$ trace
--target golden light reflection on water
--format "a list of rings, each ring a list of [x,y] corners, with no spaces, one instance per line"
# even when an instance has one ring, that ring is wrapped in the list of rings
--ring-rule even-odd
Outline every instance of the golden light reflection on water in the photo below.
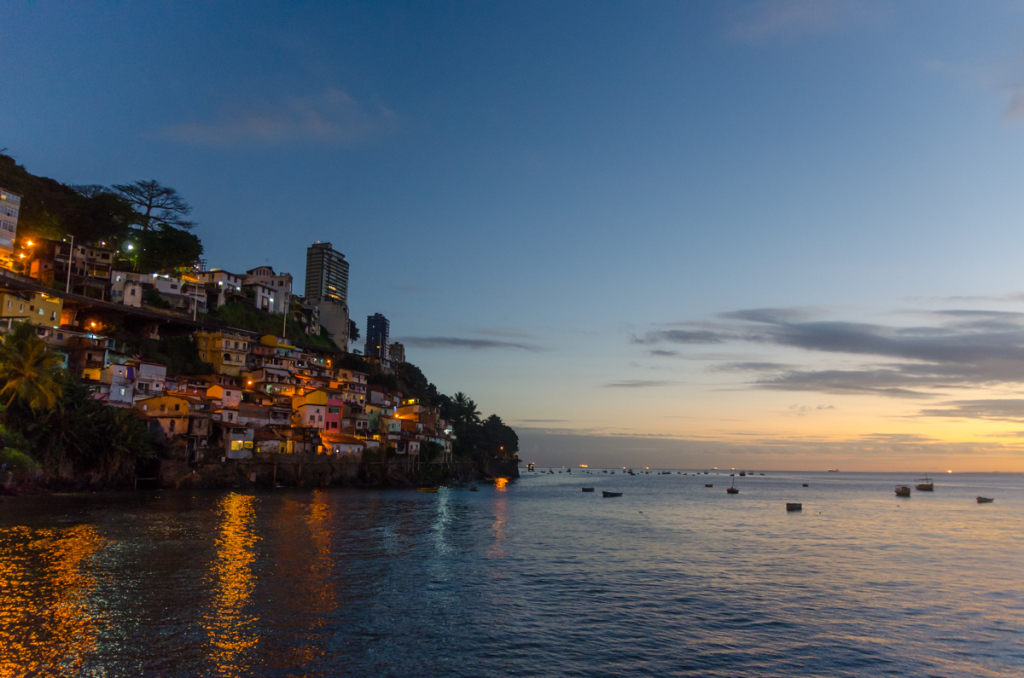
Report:
[[[506,525],[508,514],[508,497],[504,493],[495,495],[494,508],[494,522],[492,528],[492,542],[488,550],[488,556],[494,558],[500,558],[505,555]]]
[[[214,596],[210,613],[201,622],[209,637],[208,655],[219,676],[241,676],[250,674],[251,651],[259,641],[256,629],[257,617],[247,611],[256,578],[252,568],[256,555],[256,544],[259,539],[253,531],[256,497],[230,494],[219,502],[222,519],[213,566]]]
[[[95,651],[99,618],[92,608],[90,597],[97,583],[89,568],[89,559],[106,543],[93,526],[79,525],[70,528],[37,530],[17,527],[0,534],[0,678],[30,675],[73,675],[80,669],[86,657]]]

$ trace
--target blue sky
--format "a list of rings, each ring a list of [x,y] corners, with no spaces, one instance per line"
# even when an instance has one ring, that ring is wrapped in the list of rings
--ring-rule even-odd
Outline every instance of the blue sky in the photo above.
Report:
[[[175,187],[192,203],[209,265],[238,271],[267,262],[302,279],[306,245],[329,240],[351,261],[350,308],[355,319],[383,311],[414,361],[445,391],[464,390],[521,430],[525,451],[543,461],[574,464],[592,436],[665,438],[655,463],[686,465],[702,440],[753,464],[816,468],[824,457],[872,467],[936,456],[964,469],[1024,468],[1015,439],[1024,417],[976,405],[1015,400],[1024,382],[992,380],[987,358],[971,353],[912,398],[890,394],[908,390],[908,365],[928,364],[934,354],[879,347],[878,336],[934,333],[951,345],[991,342],[1024,351],[1023,330],[981,336],[981,325],[950,325],[949,311],[983,311],[1017,328],[1022,310],[1019,253],[1024,250],[1024,7],[1018,2],[843,2],[791,0],[772,3],[75,3],[7,3],[0,26],[0,144],[32,171],[70,183],[118,183],[151,178]],[[863,323],[856,347],[827,332],[822,344],[797,343],[778,323]],[[750,327],[729,312],[799,308],[801,315]],[[905,375],[890,391],[859,391],[851,385],[882,368]],[[680,343],[647,340],[671,326],[699,333]]]

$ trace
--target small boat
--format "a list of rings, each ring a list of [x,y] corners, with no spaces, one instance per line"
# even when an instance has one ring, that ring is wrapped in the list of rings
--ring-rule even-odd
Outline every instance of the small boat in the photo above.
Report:
[[[994,498],[988,498],[981,496],[977,496],[976,499],[978,504],[983,503],[992,503],[994,500]]]
[[[713,484],[709,483],[707,484],[705,484],[706,489],[707,488],[709,488],[713,487]]]
[[[591,487],[583,487],[581,491],[585,493],[590,492],[594,492],[595,488]]]
[[[792,503],[788,502],[786,505],[786,510],[790,512],[795,511],[802,511],[802,503]]]
[[[934,491],[934,484],[931,479],[926,476],[921,479],[917,479],[918,484],[915,486],[918,491]]]
[[[602,491],[603,497],[607,498],[610,497],[618,497],[622,496],[623,492],[616,492]]]
[[[438,488],[436,487],[421,487],[416,491],[420,492],[427,493],[438,493]]]
[[[735,477],[733,480],[733,485],[726,489],[726,490],[728,494],[738,494],[740,490],[735,487]]]
[[[802,487],[809,487],[809,484],[805,483],[804,484],[803,482]]]
[[[901,485],[896,487],[895,492],[896,496],[903,497],[910,497],[911,492],[910,487]]]
[[[469,491],[473,492],[477,492],[478,491],[478,487],[475,485],[474,485],[469,488]]]

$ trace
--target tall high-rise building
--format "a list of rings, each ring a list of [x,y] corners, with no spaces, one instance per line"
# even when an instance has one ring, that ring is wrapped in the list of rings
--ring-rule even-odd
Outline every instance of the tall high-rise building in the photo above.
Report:
[[[349,314],[347,303],[347,291],[349,272],[349,264],[345,259],[343,254],[333,249],[332,244],[317,242],[307,249],[305,292],[307,302],[317,307],[319,315],[319,325],[330,333],[333,339],[343,350],[348,350]]]
[[[364,355],[378,358],[383,363],[388,363],[390,354],[389,333],[389,320],[379,312],[372,316],[368,316],[365,349]]]
[[[343,254],[333,249],[331,243],[322,243],[318,242],[310,246],[307,250],[305,292],[306,298],[328,300],[347,305],[347,290],[349,274],[349,265]]]

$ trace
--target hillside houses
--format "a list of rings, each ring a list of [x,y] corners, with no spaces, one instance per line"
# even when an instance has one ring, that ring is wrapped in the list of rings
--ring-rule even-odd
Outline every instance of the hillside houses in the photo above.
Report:
[[[129,409],[163,439],[173,455],[194,464],[287,454],[329,455],[346,460],[361,460],[367,451],[416,462],[449,463],[453,436],[435,408],[418,405],[401,393],[372,384],[369,373],[343,367],[349,323],[339,335],[342,348],[320,339],[320,308],[330,296],[335,315],[347,309],[344,286],[348,271],[327,271],[317,294],[310,296],[310,277],[306,276],[307,297],[294,296],[292,276],[262,265],[237,274],[219,268],[172,274],[139,272],[126,265],[125,247],[112,248],[108,242],[64,242],[37,238],[20,244],[18,272],[0,266],[1,333],[18,321],[30,323],[68,369],[106,406]],[[310,340],[298,343],[266,331],[265,325],[282,328],[289,322]],[[262,327],[263,332],[229,326],[217,311],[230,304],[235,317],[244,316],[249,327]],[[323,258],[323,245],[313,253]],[[345,258],[332,250],[335,260]]]

